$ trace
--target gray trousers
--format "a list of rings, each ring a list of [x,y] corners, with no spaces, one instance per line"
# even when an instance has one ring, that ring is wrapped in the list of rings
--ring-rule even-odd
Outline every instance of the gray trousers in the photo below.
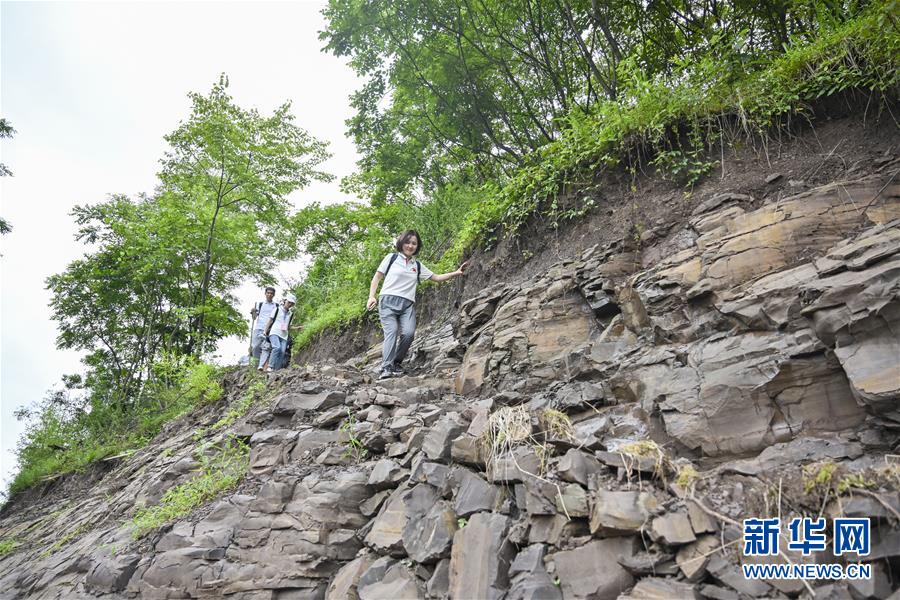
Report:
[[[259,365],[262,366],[268,360],[268,366],[273,370],[277,370],[284,367],[283,362],[284,354],[287,344],[287,340],[282,338],[275,334],[268,335],[269,348],[263,347],[259,359]]]
[[[408,299],[402,297],[390,295],[380,296],[379,305],[379,315],[384,333],[382,370],[393,366],[399,366],[405,357],[413,340],[416,325],[415,308],[415,303]]]
[[[262,329],[255,329],[252,331],[251,344],[251,356],[254,358],[259,359],[261,354],[263,341],[266,341],[266,337]]]

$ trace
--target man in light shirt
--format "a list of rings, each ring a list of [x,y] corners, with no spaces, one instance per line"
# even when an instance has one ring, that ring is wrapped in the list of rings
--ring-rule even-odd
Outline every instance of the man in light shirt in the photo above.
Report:
[[[284,358],[288,342],[290,325],[293,314],[291,309],[297,303],[294,294],[288,294],[285,298],[282,305],[278,307],[270,319],[265,332],[271,348],[271,354],[263,350],[261,357],[260,368],[269,371],[277,370],[285,367]],[[266,368],[267,359],[269,364]]]
[[[270,320],[278,305],[274,301],[275,291],[274,287],[269,286],[265,288],[265,301],[255,304],[251,311],[251,315],[254,320],[251,335],[251,345],[250,352],[251,358],[259,361],[261,355],[263,343],[266,341],[266,329]],[[258,362],[260,370],[262,367],[262,363]]]

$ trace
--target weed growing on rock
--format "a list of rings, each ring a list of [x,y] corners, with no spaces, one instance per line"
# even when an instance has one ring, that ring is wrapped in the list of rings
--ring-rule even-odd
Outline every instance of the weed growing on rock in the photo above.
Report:
[[[552,456],[552,447],[546,443],[541,444],[534,444],[532,448],[539,462],[539,475],[543,476],[546,474],[549,466],[549,460]]]
[[[629,479],[634,468],[639,460],[648,458],[654,460],[653,476],[665,482],[667,473],[672,471],[672,465],[671,461],[662,448],[654,440],[640,440],[622,445],[618,450],[618,452],[622,458]]]
[[[227,490],[233,488],[243,477],[248,467],[249,447],[243,442],[232,437],[211,457],[204,452],[205,448],[201,448],[197,454],[202,466],[198,475],[192,479],[168,490],[157,505],[138,510],[131,522],[133,537],[138,538],[170,521],[183,516]]]
[[[15,548],[21,544],[13,539],[5,539],[0,541],[0,556],[4,556],[13,552]]]
[[[215,430],[228,427],[238,419],[245,415],[256,400],[262,396],[266,388],[265,381],[255,374],[251,376],[253,380],[243,395],[233,404],[222,418],[211,426],[210,430]]]
[[[368,455],[368,451],[360,439],[354,434],[353,429],[356,423],[356,420],[351,410],[348,407],[347,412],[348,417],[346,422],[341,426],[340,430],[348,435],[348,439],[345,443],[345,449],[342,455],[345,458],[353,458],[354,461],[359,462],[365,459]]]
[[[86,532],[89,528],[88,523],[81,523],[58,540],[49,548],[43,551],[40,556],[42,557],[46,557],[54,553],[72,540]]]
[[[526,405],[513,407],[503,407],[491,414],[488,420],[488,427],[482,435],[480,446],[485,449],[486,462],[491,465],[504,458],[511,458],[517,470],[524,476],[531,477],[552,485],[556,488],[559,502],[562,502],[562,492],[557,484],[544,478],[553,452],[553,446],[545,441],[538,440],[533,434],[532,416]],[[533,473],[521,467],[516,459],[515,448],[530,445],[539,462],[538,473]],[[538,417],[539,422],[543,419],[548,420],[564,434],[566,430],[565,424],[568,423],[568,431],[572,428],[567,416],[559,411],[549,409],[542,412]],[[569,517],[564,507],[563,512]]]
[[[514,407],[503,407],[491,414],[485,436],[490,460],[511,453],[513,448],[527,442],[531,437],[532,431],[531,416],[525,405]]]
[[[688,489],[699,477],[699,474],[693,466],[689,464],[687,464],[680,467],[677,473],[675,483],[684,489]]]
[[[896,481],[892,481],[896,476],[894,472],[896,468],[889,464],[883,468],[870,468],[858,473],[850,473],[845,466],[829,460],[814,463],[804,466],[802,476],[804,493],[817,499],[827,500],[829,496],[838,496],[859,491],[877,488],[881,486],[892,487],[896,485]]]
[[[574,432],[570,418],[564,412],[554,409],[548,408],[541,411],[538,416],[538,421],[544,433],[549,437],[568,440],[574,439]]]
[[[817,487],[823,486],[827,488],[830,487],[834,474],[838,466],[836,463],[829,461],[828,462],[816,463],[804,466],[803,471],[804,492],[808,494],[812,493]]]

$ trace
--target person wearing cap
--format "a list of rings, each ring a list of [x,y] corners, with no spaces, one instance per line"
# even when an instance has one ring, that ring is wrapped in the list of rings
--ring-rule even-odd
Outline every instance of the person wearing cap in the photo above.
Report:
[[[265,288],[265,302],[257,303],[251,310],[251,315],[253,319],[253,324],[251,334],[250,356],[258,361],[261,357],[266,336],[266,329],[271,318],[278,306],[274,301],[276,291],[274,287],[269,286]],[[262,369],[263,361],[258,363],[260,369]]]
[[[288,293],[283,301],[282,305],[277,308],[274,315],[270,319],[265,333],[271,346],[271,356],[261,357],[260,367],[268,371],[276,370],[286,367],[283,363],[289,335],[290,324],[293,314],[292,308],[296,302],[294,294]],[[267,367],[265,366],[266,358],[269,363]]]

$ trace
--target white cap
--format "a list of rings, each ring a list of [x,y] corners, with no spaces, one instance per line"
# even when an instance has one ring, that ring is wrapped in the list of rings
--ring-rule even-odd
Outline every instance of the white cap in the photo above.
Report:
[[[296,304],[296,298],[294,294],[290,293],[286,295],[285,300],[294,304]]]

